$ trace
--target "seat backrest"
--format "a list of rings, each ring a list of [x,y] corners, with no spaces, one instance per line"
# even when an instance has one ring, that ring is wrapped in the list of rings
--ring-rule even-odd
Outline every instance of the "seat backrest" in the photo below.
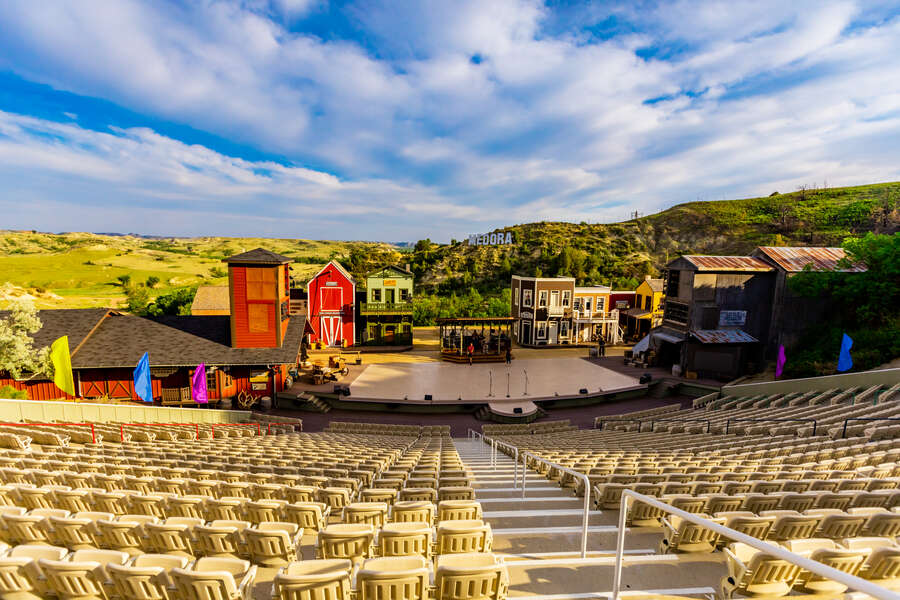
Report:
[[[488,551],[489,526],[483,525],[474,525],[470,527],[455,527],[439,526],[437,537],[437,554],[463,553],[484,552]]]
[[[401,599],[408,600],[425,600],[428,596],[428,589],[429,573],[425,563],[420,559],[415,561],[411,556],[374,559],[366,562],[357,573],[356,580],[357,596],[359,600]]]
[[[167,588],[170,580],[163,567],[140,567],[111,564],[107,568],[117,594],[122,598],[138,600],[168,600],[169,596]]]
[[[274,598],[281,600],[350,600],[351,596],[350,562],[346,561],[346,568],[338,568],[335,561],[312,560],[290,565],[275,576],[274,583]],[[326,568],[317,568],[322,565]]]
[[[226,571],[192,571],[176,568],[170,573],[178,593],[178,598],[186,600],[232,600],[239,597],[236,583],[232,574]]]
[[[62,598],[73,598],[97,596],[103,597],[104,592],[102,586],[105,577],[100,574],[105,572],[100,563],[91,561],[87,562],[74,562],[39,559],[38,564],[47,579],[48,587],[54,591]]]

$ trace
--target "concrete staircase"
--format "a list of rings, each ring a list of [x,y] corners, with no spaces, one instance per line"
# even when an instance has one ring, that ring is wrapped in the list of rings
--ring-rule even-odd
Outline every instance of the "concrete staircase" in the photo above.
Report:
[[[580,558],[584,501],[541,474],[530,470],[525,473],[526,491],[523,499],[521,487],[514,487],[514,467],[512,458],[498,452],[496,466],[491,466],[490,447],[478,441],[455,439],[455,446],[472,479],[477,499],[482,505],[485,520],[491,524],[494,536],[493,551],[507,562],[510,576],[510,597],[549,600],[607,598],[612,590],[617,533],[617,511],[590,510],[587,558]],[[657,528],[629,528],[625,540],[625,558],[623,572],[623,596],[635,597],[656,594],[671,596],[710,597],[725,572],[725,566],[720,555],[699,555],[657,554],[663,531]]]

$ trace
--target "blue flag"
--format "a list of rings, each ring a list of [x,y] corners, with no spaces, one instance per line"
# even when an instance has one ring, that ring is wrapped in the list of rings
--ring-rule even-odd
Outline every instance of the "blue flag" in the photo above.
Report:
[[[845,333],[843,335],[837,367],[837,372],[842,372],[850,370],[853,366],[852,358],[850,352],[854,341]]]
[[[153,403],[151,376],[149,360],[149,353],[145,352],[134,371],[134,387],[136,395],[146,402]]]

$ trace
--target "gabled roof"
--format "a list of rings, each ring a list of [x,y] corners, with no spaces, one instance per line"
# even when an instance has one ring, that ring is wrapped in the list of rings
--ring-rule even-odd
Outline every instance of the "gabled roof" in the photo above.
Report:
[[[275,265],[282,264],[291,263],[292,259],[262,248],[252,250],[223,259],[223,262],[230,264],[271,264]]]
[[[191,312],[201,310],[207,311],[212,310],[230,312],[229,286],[199,286],[197,290],[191,306]]]
[[[663,288],[664,282],[662,278],[652,278],[645,281],[650,287],[653,292],[662,292]]]
[[[31,336],[34,341],[35,348],[49,347],[57,338],[67,335],[71,355],[75,354],[88,336],[98,327],[111,311],[105,308],[95,308],[91,309],[61,309],[41,310],[36,313],[42,324],[42,328]],[[9,311],[0,311],[0,319],[4,318],[9,315]]]
[[[773,267],[765,261],[758,258],[747,256],[721,256],[699,255],[684,255],[680,258],[690,263],[697,271],[745,271],[750,272],[757,271],[761,272],[774,271]]]
[[[406,269],[396,265],[388,265],[373,270],[367,273],[365,277],[372,277],[389,270],[392,270],[400,274],[400,275],[408,277],[413,275],[412,271]]]
[[[320,275],[328,268],[328,266],[332,265],[345,277],[351,282],[355,285],[355,281],[351,274],[336,260],[331,260],[318,272],[313,276],[312,280],[316,279]]]
[[[867,270],[864,265],[853,264],[848,268],[838,268],[838,262],[847,257],[843,248],[829,247],[759,247],[756,253],[761,254],[764,259],[768,259],[786,272],[800,272],[808,265],[816,271],[863,272]]]

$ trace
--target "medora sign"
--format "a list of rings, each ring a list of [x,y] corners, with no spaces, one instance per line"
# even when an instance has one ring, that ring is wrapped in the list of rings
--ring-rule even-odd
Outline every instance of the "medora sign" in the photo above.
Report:
[[[513,244],[511,232],[494,232],[496,233],[474,234],[469,235],[468,240],[469,245],[476,246]]]

